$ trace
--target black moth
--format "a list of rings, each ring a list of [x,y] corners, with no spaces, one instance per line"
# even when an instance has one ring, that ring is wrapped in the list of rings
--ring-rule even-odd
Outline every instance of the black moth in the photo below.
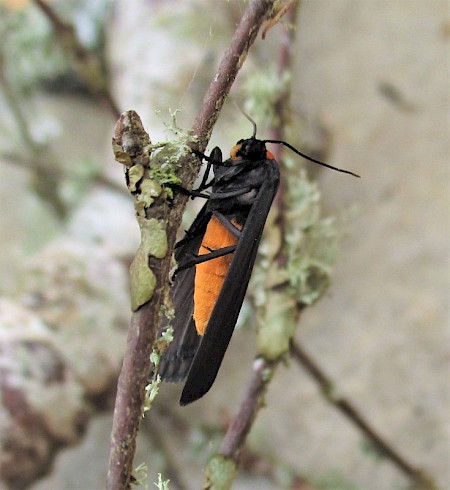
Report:
[[[174,339],[162,356],[158,371],[163,381],[180,382],[187,377],[179,404],[185,405],[197,400],[209,391],[216,377],[233,332],[246,292],[266,219],[279,185],[280,176],[279,167],[271,152],[266,149],[266,143],[282,144],[306,159],[327,167],[356,176],[351,172],[337,168],[304,155],[286,142],[273,140],[260,140],[256,138],[256,124],[252,138],[239,140],[233,148],[229,159],[223,161],[220,148],[214,148],[209,157],[200,155],[209,163],[198,192],[211,187],[208,199],[182,240],[176,245],[175,258],[179,266],[174,279],[173,296],[175,319],[172,323],[174,330]],[[214,174],[213,180],[207,183],[211,166]]]

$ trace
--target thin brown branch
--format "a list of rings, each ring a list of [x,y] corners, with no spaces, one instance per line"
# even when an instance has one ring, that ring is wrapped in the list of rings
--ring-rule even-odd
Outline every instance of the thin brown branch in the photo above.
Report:
[[[166,473],[176,488],[180,487],[170,475],[178,470],[176,463],[171,454],[173,444],[167,444],[166,438],[174,436],[178,439],[185,441],[192,440],[193,433],[200,431],[203,435],[213,437],[223,430],[223,424],[215,425],[201,424],[193,429],[188,420],[180,416],[179,412],[173,410],[173,406],[160,400],[154,408],[150,417],[146,417],[144,427],[152,438],[155,429],[158,433],[157,438],[161,438],[160,442],[154,441],[164,452],[164,456],[168,458]],[[281,461],[276,457],[269,456],[247,446],[243,446],[239,460],[239,466],[245,473],[268,479],[275,485],[279,483],[280,477],[280,467],[282,467],[282,479],[284,483],[288,474],[292,490],[319,490],[319,488],[312,484],[305,476],[298,473],[298,469]],[[158,428],[152,421],[153,415],[158,422]],[[169,429],[170,435],[166,432],[165,428]]]
[[[52,174],[53,180],[59,187],[65,179],[68,178],[62,170],[55,165],[49,164],[50,157],[46,156],[45,160],[39,157],[28,157],[12,152],[0,152],[0,159],[7,163],[14,164],[20,167],[37,174],[42,174],[46,172]],[[124,185],[111,179],[103,174],[97,174],[92,177],[89,184],[97,184],[105,188],[118,193],[129,195]]]
[[[156,334],[156,328],[148,323],[148,319],[152,312],[150,307],[154,304],[148,303],[132,315],[129,330],[126,351],[133,352],[135,356],[125,355],[118,384],[118,391],[116,397],[111,444],[110,463],[108,473],[107,488],[111,490],[130,488],[130,483],[133,459],[136,446],[136,438],[139,424],[135,417],[142,417],[143,396],[141,394],[147,382],[149,368],[144,372],[141,367],[147,363]]]
[[[32,135],[26,115],[25,106],[8,79],[5,72],[5,67],[3,61],[3,54],[0,50],[0,86],[2,87],[5,97],[7,103],[16,123],[22,143],[21,148],[22,152],[32,156],[27,159],[18,156],[17,163],[23,164],[26,162],[33,175],[32,184],[34,190],[42,200],[48,203],[59,218],[64,218],[68,210],[58,191],[58,179],[56,176],[56,165],[51,161],[53,160],[48,148],[43,145],[36,142]]]
[[[182,216],[178,209],[178,216],[174,207],[171,211],[165,191],[156,192],[153,202],[140,200],[143,190],[142,184],[155,184],[149,176],[149,160],[148,147],[150,140],[142,125],[139,116],[132,110],[121,115],[116,126],[114,136],[116,158],[122,162],[121,157],[126,157],[125,167],[129,189],[134,197],[135,205],[142,236],[141,244],[131,267],[138,266],[135,270],[138,278],[140,273],[146,273],[153,286],[143,300],[133,287],[135,275],[131,274],[133,313],[131,317],[125,354],[119,378],[112,429],[110,457],[106,488],[113,490],[131,488],[132,468],[136,445],[136,439],[143,410],[144,394],[150,368],[150,356],[155,339],[168,276],[171,265],[170,258],[165,253],[166,243],[175,243],[176,223]],[[129,170],[139,168],[143,171],[142,178],[132,186]],[[151,239],[158,240],[156,249],[152,247]]]
[[[211,458],[206,469],[206,480],[203,486],[204,489],[213,490],[217,488],[230,489],[237,473],[237,466],[240,454],[258,412],[264,403],[264,395],[268,384],[278,363],[269,361],[262,358],[257,358],[253,364],[251,377],[248,385],[237,411],[232,420],[228,428],[220,449],[219,453]]]
[[[250,381],[244,396],[223,440],[220,450],[220,454],[227,458],[237,461],[241,449],[252,426],[254,420],[259,409],[263,403],[263,397],[267,386],[272,376],[276,364],[263,359],[255,359],[253,366]]]
[[[16,122],[20,136],[26,148],[30,150],[31,153],[37,153],[41,149],[32,136],[26,116],[21,104],[21,99],[16,92],[9,81],[6,72],[4,61],[3,51],[0,49],[0,85],[4,92],[5,99]]]
[[[201,142],[208,141],[213,127],[238,72],[245,60],[250,47],[254,42],[260,28],[271,9],[274,2],[273,0],[256,0],[251,3],[245,12],[237,28],[230,45],[223,57],[216,75],[213,80],[206,94],[200,111],[198,114],[193,126],[193,133],[198,136]]]
[[[163,203],[159,206],[158,198],[150,209],[165,220],[168,245],[168,252],[163,259],[153,261],[153,270],[156,276],[156,293],[152,299],[144,304],[132,315],[124,361],[118,383],[118,388],[111,439],[111,448],[107,486],[111,490],[117,490],[129,488],[137,434],[141,418],[144,398],[144,390],[150,368],[149,358],[159,321],[162,299],[168,286],[167,278],[171,267],[171,254],[175,244],[176,232],[179,227],[184,206],[187,200],[186,196],[176,195],[170,207]],[[230,49],[226,52],[206,96],[202,107],[195,121],[192,132],[199,140],[200,150],[205,148],[216,120],[237,73],[258,30],[273,2],[266,0],[255,0],[250,5],[244,15],[233,38]],[[191,158],[186,158],[183,166],[182,184],[187,186],[192,183],[198,171],[199,163],[193,166]]]
[[[293,342],[291,346],[291,353],[293,357],[311,376],[317,383],[328,401],[338,410],[349,419],[352,424],[356,425],[379,453],[390,460],[409,478],[419,485],[419,488],[427,489],[431,490],[437,488],[432,478],[421,469],[415,466],[402,455],[385,439],[376,431],[351,402],[341,396],[337,397],[334,383],[332,381],[310,355],[297,343]]]
[[[120,111],[117,104],[108,87],[108,83],[106,75],[97,56],[82,45],[76,35],[74,27],[61,19],[49,3],[44,0],[33,0],[35,5],[47,18],[51,24],[58,39],[60,40],[62,48],[67,54],[73,58],[76,72],[92,93],[99,95],[107,107],[115,118],[120,117]]]
[[[278,124],[270,129],[271,139],[280,141],[284,139],[284,130],[288,122],[288,115],[290,108],[291,84],[289,83],[279,95],[275,103],[274,110]],[[285,74],[291,70],[292,54],[296,33],[295,29],[290,28],[283,31],[282,38],[282,43],[278,59],[277,73],[280,79],[284,78]],[[275,205],[278,211],[277,222],[283,237],[285,234],[285,204],[286,182],[285,174],[282,171],[280,186],[275,199]],[[295,25],[299,9],[299,2],[295,2],[287,13],[286,17],[289,24]],[[277,145],[272,149],[276,160],[282,162],[283,145]],[[285,257],[280,255],[276,258],[281,266],[285,261]]]

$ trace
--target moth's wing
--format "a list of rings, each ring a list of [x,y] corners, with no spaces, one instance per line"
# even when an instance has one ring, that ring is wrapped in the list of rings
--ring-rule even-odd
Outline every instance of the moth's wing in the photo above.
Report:
[[[179,272],[175,275],[174,284],[172,290],[172,297],[175,314],[175,319],[162,325],[163,330],[169,324],[173,326],[174,331],[173,340],[161,358],[158,370],[162,380],[172,382],[179,382],[186,378],[188,372],[201,340],[196,330],[193,318],[193,311],[194,305],[193,301],[194,291],[195,267],[190,267]],[[179,266],[191,260],[197,254],[211,215],[206,209],[206,203],[188,230],[185,237],[175,251],[175,258]]]
[[[247,218],[240,237],[229,269],[217,301],[211,314],[206,331],[201,341],[189,371],[180,401],[180,405],[185,405],[202,397],[211,387],[216,377],[233,332],[246,292],[266,219],[277,190],[279,181],[279,172],[278,165],[275,160],[268,160],[267,165],[267,174],[260,189]]]

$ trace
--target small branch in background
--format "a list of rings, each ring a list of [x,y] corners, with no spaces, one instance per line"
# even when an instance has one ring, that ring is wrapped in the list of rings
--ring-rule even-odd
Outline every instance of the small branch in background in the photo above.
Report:
[[[238,408],[228,428],[218,453],[209,460],[206,472],[206,480],[203,488],[212,490],[217,488],[226,489],[231,488],[237,472],[237,465],[241,451],[258,412],[263,404],[264,395],[268,384],[272,376],[276,364],[260,358],[255,360],[253,366],[250,381]]]
[[[250,381],[244,396],[223,440],[220,450],[220,454],[225,457],[237,461],[241,449],[250,430],[258,410],[262,405],[264,393],[269,382],[272,377],[275,364],[264,359],[255,359],[253,366]]]
[[[0,152],[0,159],[4,160],[4,162],[14,164],[31,172],[35,172],[40,175],[41,173],[50,172],[47,168],[48,162],[47,158],[44,164],[40,159],[29,157],[29,158],[10,152]],[[128,196],[128,193],[125,187],[121,184],[109,178],[102,174],[95,174],[89,181],[89,185],[96,184],[115,192]],[[53,180],[58,187],[64,180],[65,176],[63,171],[55,166],[55,168],[51,168],[51,172]]]
[[[290,107],[291,84],[288,83],[275,102],[274,111],[278,118],[280,124],[270,129],[270,138],[279,141],[284,139],[284,128],[288,122]],[[286,73],[291,70],[292,53],[296,32],[294,28],[287,28],[283,30],[281,43],[282,43],[278,59],[277,71],[279,79],[283,79]],[[282,172],[281,177],[280,187],[275,200],[275,204],[278,210],[278,223],[283,237],[285,233],[285,202],[286,180]],[[299,3],[297,2],[286,12],[286,20],[291,26],[295,25],[299,8]],[[273,149],[274,156],[277,161],[282,161],[283,145],[276,145]],[[284,258],[279,255],[278,260],[281,266]]]
[[[266,0],[256,0],[251,3],[246,10],[236,30],[230,45],[223,57],[216,75],[213,80],[205,96],[201,109],[198,114],[193,126],[193,133],[198,136],[201,142],[209,140],[212,129],[238,72],[245,60],[250,47],[254,42],[260,28],[262,24],[267,17],[272,8],[274,1]]]
[[[49,3],[43,0],[33,0],[36,6],[47,18],[53,27],[56,35],[59,39],[63,50],[74,59],[75,70],[80,78],[86,85],[92,93],[100,97],[116,119],[120,117],[120,110],[109,89],[106,75],[97,56],[88,50],[81,44],[76,35],[74,27],[61,19]]]
[[[198,442],[199,430],[204,438],[204,445],[211,446],[211,440],[222,434],[225,422],[216,425],[200,424],[193,428],[187,419],[183,418],[172,405],[159,400],[149,417],[145,417],[143,429],[148,433],[148,438],[153,438],[155,430],[157,433],[155,438],[155,445],[163,451],[167,466],[164,473],[171,481],[177,489],[185,487],[175,482],[180,478],[180,473],[176,459],[173,454],[173,447],[177,447],[181,443],[192,443],[193,438]],[[264,451],[259,448],[252,448],[244,446],[240,454],[239,464],[240,468],[244,473],[260,478],[267,478],[277,487],[287,488],[286,482],[290,484],[289,488],[297,490],[319,490],[305,476],[298,473],[298,468],[292,466],[281,461],[276,457],[267,456]],[[174,478],[170,475],[178,473]],[[195,447],[199,450],[197,442]]]
[[[310,355],[297,343],[293,342],[291,346],[291,353],[296,362],[304,368],[318,384],[326,399],[349,420],[353,424],[360,429],[363,434],[371,443],[375,449],[384,457],[392,461],[399,470],[403,472],[406,476],[417,484],[419,488],[431,490],[437,488],[431,477],[424,471],[416,467],[402,455],[377,432],[355,407],[352,403],[336,393],[335,385],[332,381]]]
[[[187,196],[176,194],[170,207],[155,197],[156,212],[165,224],[164,234],[167,238],[167,250],[162,258],[155,260],[151,256],[152,270],[156,277],[156,294],[143,303],[132,315],[124,360],[118,384],[118,390],[114,415],[107,486],[109,490],[129,489],[136,442],[136,438],[142,416],[142,410],[144,399],[144,390],[150,368],[150,355],[160,317],[160,309],[165,291],[169,286],[167,279],[172,263],[171,258],[175,243],[176,233],[180,225],[183,210],[187,200]],[[198,137],[200,150],[205,148],[215,122],[236,75],[242,64],[246,54],[273,2],[266,0],[255,0],[249,5],[235,34],[230,48],[225,54],[206,96],[193,128],[193,138]],[[182,186],[191,186],[200,167],[200,162],[194,165],[192,156],[188,156],[180,160]],[[153,206],[148,208],[145,219],[151,220],[154,212]]]
[[[22,106],[6,75],[2,53],[0,49],[0,82],[6,101],[16,123],[22,144],[23,153],[31,155],[28,159],[18,157],[14,160],[22,164],[26,162],[28,167],[32,173],[32,185],[35,191],[43,201],[47,202],[55,213],[60,218],[64,218],[67,213],[66,205],[58,191],[58,182],[56,166],[48,152],[46,147],[37,143],[33,137],[27,120],[25,111]]]
[[[10,111],[12,113],[18,128],[20,136],[25,146],[33,153],[37,153],[40,149],[39,145],[34,141],[24,112],[21,107],[19,99],[8,80],[5,70],[6,71],[2,49],[0,51],[0,84]]]
[[[16,123],[22,144],[17,152],[1,152],[0,157],[8,163],[16,164],[30,171],[32,187],[38,196],[51,207],[57,216],[61,219],[65,218],[69,210],[66,203],[60,194],[61,185],[67,177],[57,164],[49,146],[45,144],[38,143],[33,136],[27,119],[25,106],[17,95],[6,76],[2,53],[0,49],[0,84],[7,103]],[[126,193],[126,189],[122,186],[102,175],[97,175],[90,181],[101,185],[117,192]]]

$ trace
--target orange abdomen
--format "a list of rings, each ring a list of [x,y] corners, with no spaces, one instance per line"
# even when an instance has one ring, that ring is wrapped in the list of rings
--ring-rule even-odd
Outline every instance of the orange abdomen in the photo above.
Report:
[[[203,335],[206,329],[211,314],[220,292],[226,275],[233,257],[232,253],[196,265],[194,289],[194,311],[193,316],[197,331],[199,335]],[[234,235],[219,222],[215,216],[212,216],[209,222],[199,250],[198,255],[203,255],[222,248],[232,246],[237,244],[237,237]]]

